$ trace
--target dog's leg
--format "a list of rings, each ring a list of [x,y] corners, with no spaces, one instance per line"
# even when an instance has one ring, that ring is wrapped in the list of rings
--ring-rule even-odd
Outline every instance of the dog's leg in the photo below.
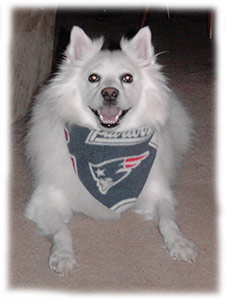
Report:
[[[49,267],[61,275],[59,276],[66,276],[70,274],[75,266],[77,265],[74,255],[74,250],[73,250],[71,234],[67,227],[63,224],[61,224],[61,227],[59,231],[53,235],[53,245],[49,262]]]
[[[170,200],[166,199],[159,202],[157,206],[158,224],[159,230],[164,240],[166,246],[168,250],[171,257],[185,262],[192,262],[196,260],[197,254],[197,249],[195,245],[191,241],[184,237],[176,223],[176,215],[173,202],[172,204]]]
[[[62,194],[59,192],[47,189],[42,187],[36,190],[33,195],[27,207],[25,212],[25,216],[29,219],[35,222],[38,227],[44,235],[50,237],[53,243],[52,247],[51,252],[49,263],[49,267],[61,275],[59,276],[65,276],[69,274],[73,269],[76,264],[72,242],[71,234],[65,223],[65,219],[67,219],[69,214],[69,210],[65,215],[66,209],[64,202],[63,204]]]
[[[175,205],[176,202],[170,189],[156,183],[151,182],[151,185],[145,191],[143,195],[144,196],[137,207],[136,212],[143,214],[145,214],[147,218],[153,219],[158,227],[161,234],[164,240],[167,249],[171,257],[185,262],[191,262],[196,260],[197,254],[197,249],[195,245],[182,234],[176,222],[176,218]]]

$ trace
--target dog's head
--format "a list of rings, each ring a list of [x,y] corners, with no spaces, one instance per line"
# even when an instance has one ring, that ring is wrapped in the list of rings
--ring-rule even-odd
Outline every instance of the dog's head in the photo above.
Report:
[[[123,38],[120,43],[121,50],[110,51],[108,50],[101,50],[103,43],[103,38],[91,40],[81,28],[74,26],[71,32],[70,43],[67,48],[66,53],[67,58],[62,67],[64,71],[64,81],[68,91],[71,91],[71,95],[67,97],[67,108],[72,118],[76,115],[74,121],[81,125],[86,125],[94,128],[103,127],[112,130],[126,130],[131,128],[149,125],[153,125],[165,122],[166,116],[166,89],[163,82],[163,78],[160,74],[158,65],[155,62],[154,50],[151,41],[151,33],[148,27],[142,29],[130,40]],[[67,82],[66,77],[69,78]]]

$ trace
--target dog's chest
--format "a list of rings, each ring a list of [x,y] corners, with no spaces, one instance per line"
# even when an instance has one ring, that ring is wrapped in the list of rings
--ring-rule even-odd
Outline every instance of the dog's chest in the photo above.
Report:
[[[154,161],[156,155],[157,145],[157,132],[147,127],[121,132],[114,132],[99,130],[91,130],[87,128],[75,125],[67,125],[65,128],[65,137],[68,148],[68,155],[70,156],[74,170],[85,187],[94,197],[109,209],[120,212],[126,209],[134,203],[141,192],[144,186]]]

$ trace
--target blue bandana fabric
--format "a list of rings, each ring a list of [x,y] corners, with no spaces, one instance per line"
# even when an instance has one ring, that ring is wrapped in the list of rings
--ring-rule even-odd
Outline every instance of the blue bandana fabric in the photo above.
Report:
[[[70,157],[72,161],[73,167],[80,180],[88,191],[99,201],[109,209],[120,212],[128,208],[134,203],[141,192],[147,179],[155,158],[157,149],[157,132],[147,127],[120,132],[115,132],[100,130],[91,130],[85,127],[78,126],[73,124],[65,126],[65,135]]]

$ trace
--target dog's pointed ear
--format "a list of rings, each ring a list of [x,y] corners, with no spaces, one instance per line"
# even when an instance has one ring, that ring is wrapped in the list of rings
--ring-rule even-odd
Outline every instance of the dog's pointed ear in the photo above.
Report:
[[[81,28],[77,26],[74,26],[71,31],[70,38],[70,42],[67,48],[67,57],[72,60],[83,60],[86,56],[88,54],[92,55],[96,54],[96,52],[100,50],[103,44],[103,38],[100,38],[95,40],[91,40]]]
[[[141,29],[140,29],[136,35],[130,40],[123,38],[122,39],[120,43],[121,49],[133,58],[141,62],[142,61],[147,61],[153,63],[155,60],[154,53],[154,49],[151,42],[151,32],[149,28],[150,27],[145,27]]]

